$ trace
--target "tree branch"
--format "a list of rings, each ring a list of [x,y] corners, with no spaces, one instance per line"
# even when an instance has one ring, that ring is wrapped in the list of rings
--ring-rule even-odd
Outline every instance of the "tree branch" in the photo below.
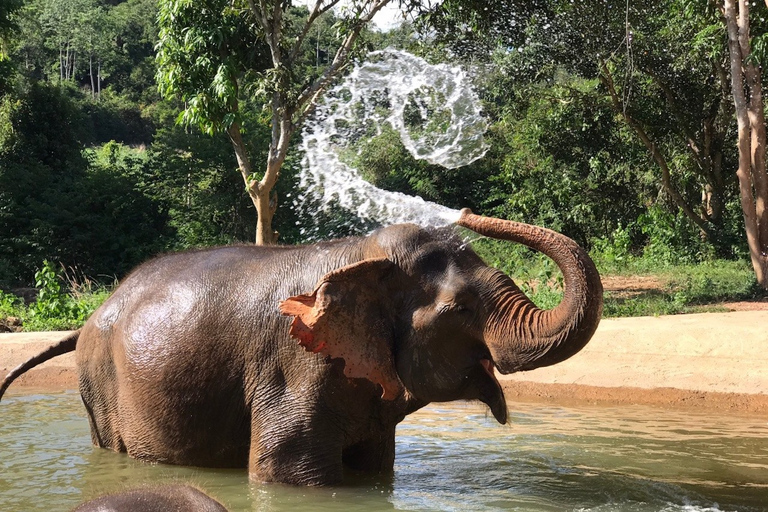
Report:
[[[372,19],[378,11],[392,0],[374,0],[373,2],[367,1],[360,6],[359,16],[337,51],[333,61],[323,74],[302,91],[296,102],[292,113],[298,112],[299,117],[295,124],[300,124],[312,113],[319,97],[330,83],[348,64],[350,52],[363,29]],[[368,5],[371,5],[370,11],[362,15]]]
[[[289,56],[289,61],[294,62],[299,53],[302,44],[315,20],[328,11],[340,2],[340,0],[331,0],[328,4],[321,7],[323,0],[317,0],[310,15],[295,42]]]
[[[260,7],[256,7],[253,0],[248,0],[249,7],[252,13],[260,23],[265,33],[269,30],[270,26],[267,18],[266,17],[266,6],[264,1],[262,0],[259,3]]]
[[[282,32],[282,9],[280,0],[258,0],[258,7],[253,0],[248,0],[249,8],[262,27],[265,33],[267,43],[270,49],[273,67],[278,68],[282,66],[281,42]],[[267,14],[271,11],[271,17]]]
[[[674,93],[668,85],[651,69],[646,69],[645,71],[663,92],[667,103],[670,109],[677,120],[679,126],[682,128],[683,134],[694,158],[700,168],[705,170],[709,167],[705,160],[707,156],[706,152],[702,157],[702,153],[697,142],[694,134],[690,130],[688,123],[679,107]]]
[[[677,191],[672,184],[670,171],[666,160],[662,154],[639,123],[623,108],[622,102],[616,90],[614,81],[605,61],[601,61],[600,66],[601,70],[600,79],[609,92],[615,112],[622,116],[627,123],[635,132],[650,152],[654,160],[660,168],[662,172],[662,186],[672,198],[674,202],[684,213],[705,235],[709,234],[708,226],[705,221],[692,210]]]
[[[238,168],[244,181],[245,187],[249,195],[254,198],[258,191],[258,183],[251,179],[252,169],[251,163],[246,150],[245,144],[242,138],[240,127],[238,123],[233,123],[226,131],[229,138],[233,146],[238,164]]]

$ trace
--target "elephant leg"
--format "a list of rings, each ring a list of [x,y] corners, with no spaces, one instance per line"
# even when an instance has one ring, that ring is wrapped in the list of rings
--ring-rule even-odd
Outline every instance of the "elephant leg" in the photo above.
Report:
[[[395,457],[395,428],[393,427],[384,431],[379,435],[365,439],[355,444],[344,449],[342,456],[344,465],[351,469],[359,471],[383,473],[391,473],[393,469]]]
[[[92,442],[95,446],[111,449],[120,452],[125,452],[126,448],[120,430],[120,420],[118,410],[118,384],[114,365],[110,358],[98,353],[90,358],[84,358],[78,363],[79,371],[79,387],[82,400],[88,415]],[[81,334],[81,339],[85,339]]]
[[[252,421],[251,442],[249,457],[249,477],[251,481],[266,482],[278,482],[299,485],[329,485],[341,483],[343,475],[342,450],[342,438],[332,427],[324,426],[320,420],[316,418],[299,422],[292,418],[298,413],[294,411],[282,416],[283,420],[259,421]]]

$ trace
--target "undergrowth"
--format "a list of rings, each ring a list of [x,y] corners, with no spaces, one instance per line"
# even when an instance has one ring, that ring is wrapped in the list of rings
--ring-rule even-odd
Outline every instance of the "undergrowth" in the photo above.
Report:
[[[591,255],[601,276],[653,276],[658,283],[657,288],[627,292],[605,291],[603,317],[650,316],[722,310],[719,305],[723,302],[768,298],[768,293],[757,284],[751,264],[747,261],[712,260],[699,263],[676,263],[668,261],[661,262],[649,256],[632,256],[624,254],[617,258],[615,252],[606,253],[596,249]],[[489,264],[507,273],[533,301],[539,307],[550,308],[556,305],[562,296],[562,275],[553,262],[543,255],[518,245],[489,239],[480,239],[472,243],[474,249]]]
[[[35,275],[35,285],[38,290],[36,300],[28,305],[15,295],[0,290],[0,322],[13,329],[19,327],[25,331],[40,331],[76,329],[82,326],[93,311],[108,298],[111,288],[96,283],[85,277],[75,278],[75,272],[58,271],[50,261],[44,261],[43,265]]]
[[[652,275],[658,279],[659,289],[641,291],[630,296],[623,296],[619,292],[606,291],[604,315],[608,317],[662,315],[723,310],[719,305],[724,302],[749,300],[765,298],[768,294],[758,286],[751,266],[748,262],[716,260],[697,264],[666,266],[653,271],[641,273],[628,268],[622,273],[613,275]]]

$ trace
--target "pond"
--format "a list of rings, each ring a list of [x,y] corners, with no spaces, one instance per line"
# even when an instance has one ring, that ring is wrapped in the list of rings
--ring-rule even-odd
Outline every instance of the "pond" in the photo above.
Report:
[[[103,493],[147,483],[189,480],[222,501],[231,511],[378,510],[446,511],[493,510],[541,511],[768,511],[768,419],[763,417],[667,410],[641,406],[570,406],[541,403],[510,403],[510,425],[500,427],[480,403],[435,404],[408,417],[398,428],[396,470],[392,482],[374,478],[354,481],[342,487],[318,488],[249,484],[245,471],[190,468],[141,463],[121,454],[91,447],[86,415],[77,393],[8,394],[0,405],[0,511],[68,510],[84,500]]]

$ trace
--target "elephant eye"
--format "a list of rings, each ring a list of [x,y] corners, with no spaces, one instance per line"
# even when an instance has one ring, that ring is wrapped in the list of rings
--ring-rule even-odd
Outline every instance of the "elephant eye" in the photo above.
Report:
[[[444,303],[438,306],[438,313],[443,314],[448,312],[452,312],[461,314],[465,314],[471,311],[467,306],[457,303]]]

